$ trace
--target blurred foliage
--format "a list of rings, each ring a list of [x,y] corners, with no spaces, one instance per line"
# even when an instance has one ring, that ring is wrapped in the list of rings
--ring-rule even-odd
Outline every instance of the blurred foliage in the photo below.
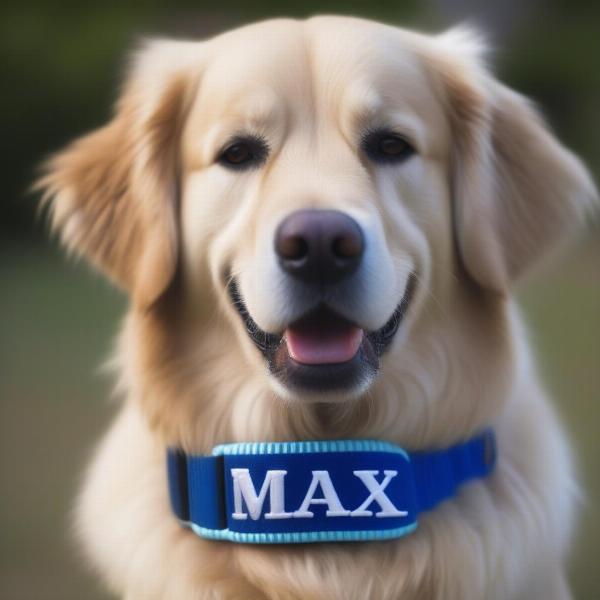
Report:
[[[132,2],[48,2],[44,0],[30,0],[23,2],[4,2],[0,7],[0,70],[3,90],[0,99],[2,177],[3,191],[0,208],[0,236],[16,237],[32,233],[34,199],[25,195],[39,161],[75,136],[102,124],[109,116],[125,54],[139,36],[156,34],[200,38],[248,21],[278,15],[305,16],[317,13],[354,14],[434,31],[466,19],[480,25],[498,48],[492,60],[505,80],[540,101],[561,136],[587,159],[597,173],[600,169],[600,136],[589,134],[600,126],[600,71],[597,58],[600,54],[600,3],[580,1],[506,0],[500,3],[483,3],[472,0],[404,0],[400,2],[371,2],[355,0],[291,1],[260,0],[253,2],[231,0],[221,7],[217,3],[186,0]]]
[[[319,13],[353,14],[434,32],[468,19],[487,33],[493,48],[490,60],[500,77],[538,102],[561,138],[586,160],[598,177],[600,165],[600,2],[589,0],[509,0],[481,2],[477,0],[404,0],[397,2],[338,0],[204,2],[200,0],[109,2],[27,0],[0,4],[0,118],[2,122],[0,149],[3,193],[0,202],[0,466],[3,482],[0,495],[0,598],[88,599],[104,597],[85,576],[69,542],[67,508],[75,493],[77,476],[87,459],[87,450],[105,427],[111,411],[101,400],[109,395],[109,382],[92,374],[107,352],[123,308],[123,299],[80,268],[65,268],[54,250],[33,244],[44,232],[34,216],[35,199],[25,193],[42,158],[77,136],[103,124],[110,115],[127,51],[141,35],[158,35],[201,38],[252,20],[273,16],[306,16]],[[600,598],[600,574],[594,563],[600,549],[600,519],[595,505],[600,498],[600,462],[596,432],[600,378],[598,374],[600,282],[599,274],[600,236],[582,247],[556,275],[522,292],[532,322],[533,340],[540,349],[545,372],[575,440],[590,501],[582,513],[582,530],[572,571],[578,598]]]

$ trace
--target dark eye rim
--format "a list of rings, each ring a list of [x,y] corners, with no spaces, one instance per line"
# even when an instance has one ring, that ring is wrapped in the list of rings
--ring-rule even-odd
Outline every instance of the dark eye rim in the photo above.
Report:
[[[239,171],[247,170],[260,167],[265,162],[270,150],[266,139],[260,135],[237,135],[229,139],[219,152],[217,156],[216,162],[227,169]],[[247,147],[249,151],[249,158],[239,163],[232,162],[227,159],[226,155],[230,149],[238,145],[243,145]]]
[[[367,157],[373,162],[379,164],[398,164],[404,162],[417,153],[414,146],[407,137],[388,128],[377,128],[366,131],[362,136],[360,146]],[[404,150],[396,154],[387,154],[381,151],[380,144],[385,138],[389,138],[400,141],[404,144]]]

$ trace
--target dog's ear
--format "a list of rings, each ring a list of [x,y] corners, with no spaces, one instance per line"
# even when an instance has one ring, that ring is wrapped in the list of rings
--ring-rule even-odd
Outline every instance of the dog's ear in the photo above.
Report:
[[[581,222],[597,200],[597,192],[589,175],[582,163],[555,139],[529,101],[495,80],[484,67],[481,57],[483,47],[477,36],[466,30],[451,30],[438,38],[441,49],[434,61],[437,73],[441,78],[443,93],[450,116],[453,154],[451,174],[455,224],[459,254],[468,273],[481,287],[502,293]]]
[[[186,59],[197,52],[197,44],[167,41],[153,41],[145,44],[135,56],[112,120],[105,126],[77,140],[44,164],[43,174],[33,188],[43,191],[43,202],[49,205],[52,224],[66,247],[87,258],[111,279],[129,292],[136,305],[149,308],[167,288],[176,270],[178,245],[176,205],[177,189],[178,141],[184,116],[194,84],[186,70]]]

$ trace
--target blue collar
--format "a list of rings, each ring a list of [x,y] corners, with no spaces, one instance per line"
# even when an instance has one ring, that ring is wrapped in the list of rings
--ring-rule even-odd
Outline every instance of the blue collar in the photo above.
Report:
[[[250,543],[286,543],[377,540],[401,537],[415,530],[419,513],[431,510],[445,500],[455,496],[460,486],[471,480],[484,478],[493,471],[496,460],[495,436],[492,430],[487,430],[474,438],[443,450],[410,453],[387,442],[367,440],[240,443],[220,445],[214,448],[211,456],[188,455],[179,450],[169,449],[167,455],[169,490],[173,511],[181,523],[203,538]]]

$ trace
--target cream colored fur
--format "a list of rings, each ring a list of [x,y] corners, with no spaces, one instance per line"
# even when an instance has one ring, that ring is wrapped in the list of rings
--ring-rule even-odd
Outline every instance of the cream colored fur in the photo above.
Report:
[[[52,158],[40,183],[62,239],[130,293],[131,303],[114,360],[123,402],[114,424],[98,448],[76,506],[77,533],[88,559],[112,591],[128,599],[290,598],[309,599],[563,600],[570,598],[563,566],[572,534],[576,489],[568,446],[536,374],[518,312],[510,298],[511,285],[575,227],[597,196],[583,165],[551,136],[526,100],[498,83],[484,66],[477,37],[463,29],[429,37],[354,18],[319,17],[305,21],[276,20],[245,27],[204,42],[152,41],[137,52],[113,121]],[[357,437],[381,438],[412,449],[441,447],[464,439],[489,424],[498,432],[499,466],[491,478],[465,486],[459,495],[423,517],[415,534],[389,542],[259,547],[204,541],[178,525],[168,506],[164,453],[168,443],[192,452],[207,452],[218,442]],[[410,270],[418,273],[417,293],[373,386],[344,395],[302,397],[273,380],[226,296],[226,276],[235,275],[252,316],[264,330],[279,331],[295,313],[295,298],[283,284],[271,246],[276,226],[286,214],[304,207],[324,207],[347,211],[361,224],[367,239],[363,288],[351,305],[373,329],[385,323],[402,295]],[[404,132],[418,152],[402,166],[381,168],[367,164],[357,148],[362,131],[383,122]],[[262,169],[234,174],[214,162],[226,138],[240,131],[258,132],[268,139],[273,153]]]

